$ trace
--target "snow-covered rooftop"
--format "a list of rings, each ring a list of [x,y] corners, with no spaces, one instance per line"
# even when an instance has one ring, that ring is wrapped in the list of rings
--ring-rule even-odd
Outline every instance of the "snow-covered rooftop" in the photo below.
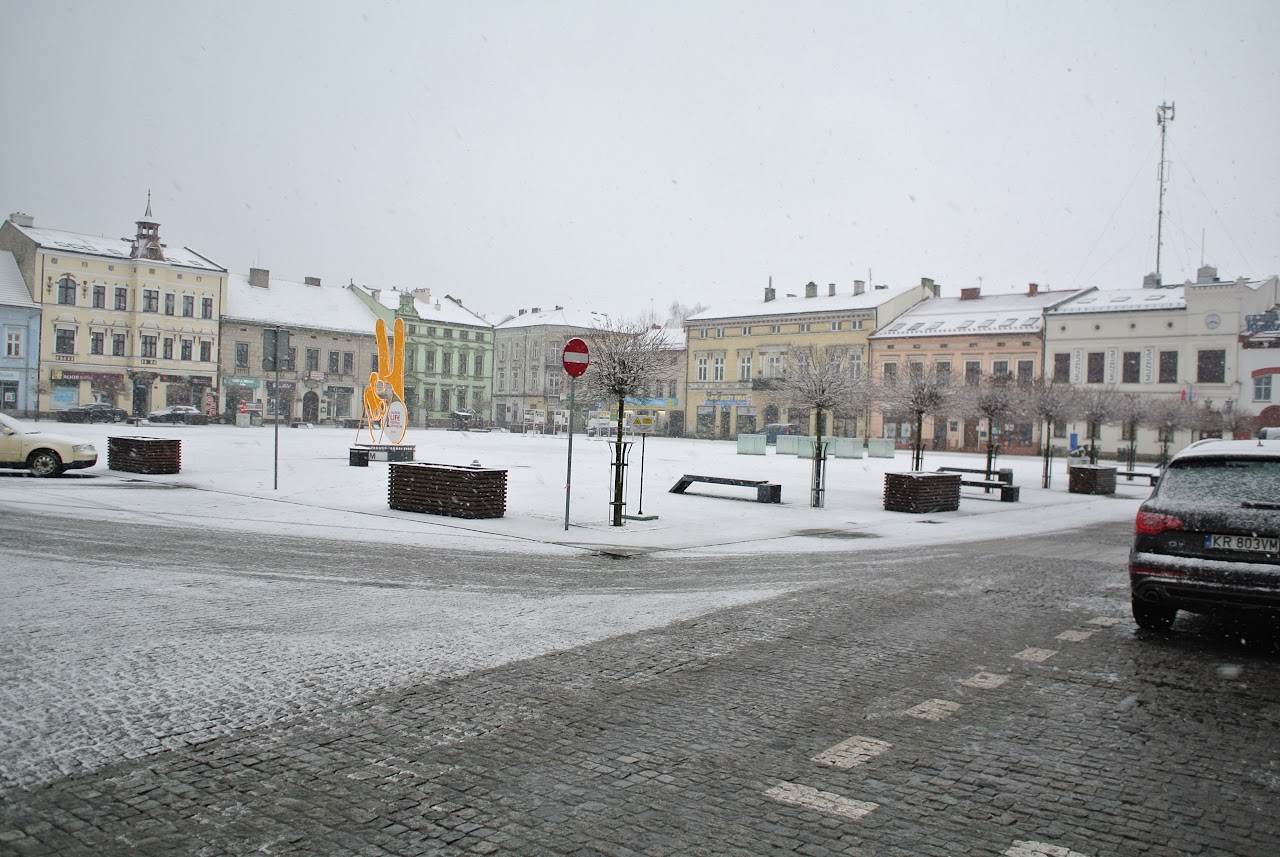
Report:
[[[325,285],[316,286],[271,277],[267,288],[252,286],[245,274],[228,274],[227,306],[223,316],[230,319],[324,330],[339,331],[373,336],[377,316],[349,287]]]
[[[414,307],[417,314],[423,321],[479,327],[488,329],[494,327],[486,319],[468,309],[455,299],[447,295],[437,297],[431,295],[430,289],[418,289],[410,291],[395,289],[380,289],[356,286],[361,288],[383,306],[394,311],[399,309],[402,295],[410,295],[414,296]]]
[[[18,307],[25,309],[38,309],[39,305],[32,299],[13,254],[7,251],[0,251],[0,306]]]
[[[891,299],[919,286],[893,287],[876,286],[868,288],[861,294],[854,295],[851,287],[841,287],[842,291],[834,295],[829,294],[829,285],[819,285],[816,296],[805,297],[805,286],[801,285],[795,293],[779,293],[775,299],[767,301],[762,297],[724,302],[688,318],[686,322],[701,322],[721,320],[872,310]]]
[[[871,339],[926,336],[945,336],[996,333],[1038,333],[1043,329],[1043,310],[1083,293],[1078,290],[1068,291],[985,295],[974,298],[935,298],[920,303],[903,313],[872,335]]]
[[[55,250],[131,261],[132,238],[110,238],[39,227],[11,224],[46,250]],[[208,271],[223,272],[225,269],[198,253],[186,247],[173,247],[163,243],[165,264]],[[153,266],[157,263],[152,260],[144,260]]]
[[[1046,315],[1107,312],[1125,312],[1182,309],[1186,308],[1184,285],[1166,288],[1140,288],[1095,290],[1087,292],[1054,307],[1045,309]]]
[[[505,320],[495,327],[499,330],[506,330],[515,328],[541,326],[560,326],[588,330],[603,329],[609,327],[609,317],[605,314],[593,311],[575,308],[556,307],[550,310],[540,310],[522,313]]]

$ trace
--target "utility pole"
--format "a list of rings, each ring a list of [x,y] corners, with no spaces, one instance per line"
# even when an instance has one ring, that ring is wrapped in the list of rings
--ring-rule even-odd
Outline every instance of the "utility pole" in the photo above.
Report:
[[[1157,123],[1160,128],[1161,144],[1161,154],[1158,173],[1159,188],[1156,256],[1155,273],[1158,283],[1161,282],[1161,258],[1162,236],[1163,203],[1167,178],[1165,152],[1167,124],[1175,119],[1175,104],[1171,102],[1167,104],[1161,104],[1157,109]]]

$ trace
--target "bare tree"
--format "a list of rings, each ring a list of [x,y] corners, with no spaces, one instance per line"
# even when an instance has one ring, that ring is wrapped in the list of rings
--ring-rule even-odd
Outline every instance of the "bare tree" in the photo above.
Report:
[[[1150,400],[1148,407],[1148,420],[1151,427],[1157,429],[1161,450],[1158,466],[1163,467],[1168,463],[1170,445],[1177,431],[1191,429],[1197,424],[1197,409],[1190,403],[1178,397],[1163,397]]]
[[[977,384],[964,387],[960,399],[967,414],[987,421],[987,450],[986,463],[987,479],[992,478],[994,464],[998,454],[999,428],[1012,416],[1019,412],[1024,400],[1023,390],[1015,382],[1014,376],[1008,373],[995,373],[985,377]]]
[[[612,510],[612,526],[621,526],[623,522],[625,459],[623,437],[626,398],[639,396],[659,380],[667,378],[677,354],[669,345],[661,328],[641,323],[606,318],[604,325],[587,335],[591,356],[589,369],[584,377],[589,395],[602,401],[617,403],[617,417]]]
[[[1079,417],[1086,422],[1089,445],[1089,464],[1096,464],[1098,460],[1097,443],[1102,425],[1114,420],[1121,411],[1123,403],[1122,395],[1112,386],[1085,386],[1077,388]]]
[[[1256,423],[1256,418],[1249,410],[1236,410],[1232,402],[1221,408],[1214,408],[1207,406],[1204,411],[1201,427],[1206,431],[1219,434],[1223,437],[1230,439],[1238,435],[1247,435],[1252,434]]]
[[[1133,469],[1136,463],[1137,433],[1139,428],[1148,425],[1148,418],[1150,410],[1150,399],[1135,393],[1119,393],[1115,417],[1121,423],[1124,434],[1128,434],[1130,443],[1126,453],[1128,471]]]
[[[881,388],[881,402],[886,415],[894,419],[910,418],[912,424],[913,440],[912,471],[919,471],[923,469],[924,440],[923,435],[923,420],[925,416],[936,416],[944,413],[955,397],[956,392],[951,386],[951,376],[949,372],[939,373],[935,367],[923,368],[923,364],[912,364],[905,379],[900,379],[895,383]]]
[[[1054,423],[1069,419],[1075,415],[1077,407],[1076,389],[1065,383],[1055,382],[1049,377],[1041,377],[1026,390],[1026,412],[1040,424],[1043,449],[1042,487],[1049,488],[1051,484],[1052,456],[1052,435]]]
[[[691,306],[682,303],[678,300],[674,300],[668,308],[664,326],[678,329],[691,316],[703,312],[709,308],[704,304],[696,303]]]
[[[811,493],[811,506],[822,506],[822,474],[824,455],[823,435],[824,416],[849,405],[857,398],[862,381],[854,376],[847,362],[846,349],[824,346],[816,348],[798,348],[788,352],[784,362],[784,379],[780,385],[782,401],[790,408],[812,409],[815,413],[815,446],[813,483]]]

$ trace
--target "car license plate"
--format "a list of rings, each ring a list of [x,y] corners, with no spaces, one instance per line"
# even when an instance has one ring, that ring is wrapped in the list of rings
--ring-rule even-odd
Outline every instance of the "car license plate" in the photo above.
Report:
[[[1205,547],[1209,549],[1271,553],[1280,552],[1280,537],[1266,537],[1235,535],[1205,534]]]

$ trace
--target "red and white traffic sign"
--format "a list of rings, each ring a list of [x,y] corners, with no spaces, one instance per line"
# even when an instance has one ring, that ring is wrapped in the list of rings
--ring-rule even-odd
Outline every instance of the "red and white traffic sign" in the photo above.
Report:
[[[573,338],[565,345],[562,355],[562,361],[565,371],[573,378],[579,377],[585,373],[589,365],[589,350],[585,341],[580,338]]]

